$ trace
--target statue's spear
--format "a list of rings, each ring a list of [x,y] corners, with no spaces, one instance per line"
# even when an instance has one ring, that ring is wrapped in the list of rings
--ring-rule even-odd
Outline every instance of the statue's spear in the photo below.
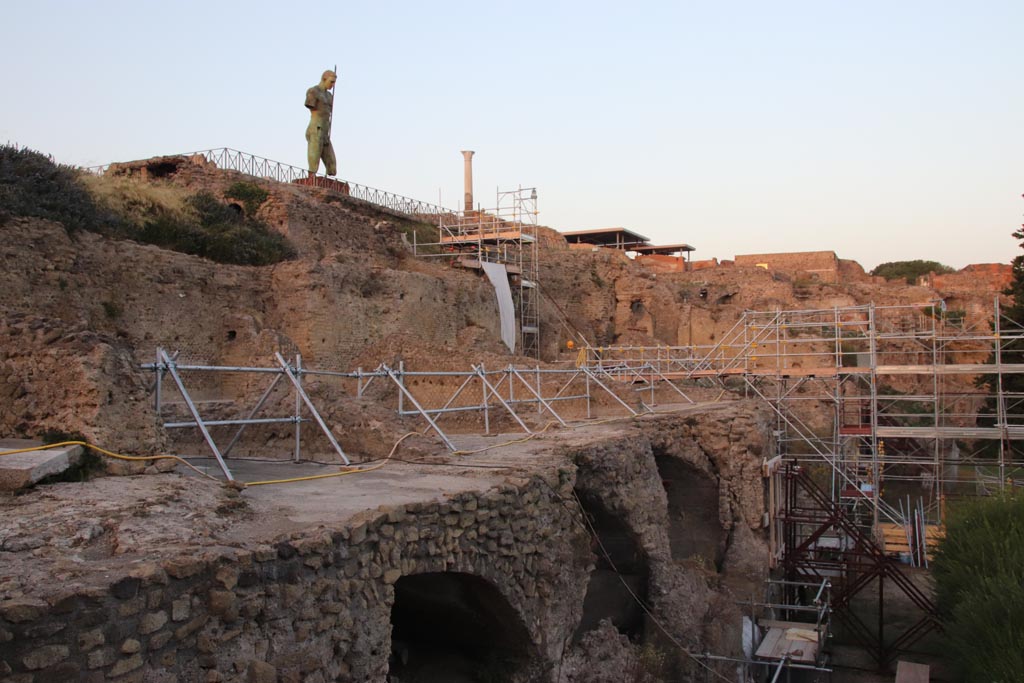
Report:
[[[331,94],[332,94],[330,111],[329,112],[329,123],[328,130],[333,131],[333,110],[335,90],[338,78],[337,71],[337,66],[335,63],[333,70],[335,75],[335,79],[334,83],[331,88]]]

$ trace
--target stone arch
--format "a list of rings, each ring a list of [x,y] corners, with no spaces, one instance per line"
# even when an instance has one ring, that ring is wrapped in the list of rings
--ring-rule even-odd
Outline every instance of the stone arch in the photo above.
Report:
[[[726,548],[727,536],[720,519],[720,497],[719,484],[713,475],[682,459],[663,453],[655,452],[655,462],[666,493],[669,522],[669,539],[671,556],[675,560],[699,559],[711,563],[716,570],[720,569]]]
[[[643,639],[646,617],[641,602],[647,604],[650,573],[648,560],[635,534],[622,517],[609,511],[598,496],[593,493],[576,490],[577,496],[596,536],[591,539],[591,548],[595,557],[595,564],[589,579],[580,623],[574,637],[577,642],[586,633],[596,628],[602,620],[609,619],[620,632],[635,641]]]
[[[391,654],[389,662],[389,679],[427,683],[446,681],[453,683],[476,681],[512,681],[536,655],[528,630],[516,610],[493,583],[476,575],[458,572],[427,572],[400,577],[394,587],[394,600],[391,612]]]

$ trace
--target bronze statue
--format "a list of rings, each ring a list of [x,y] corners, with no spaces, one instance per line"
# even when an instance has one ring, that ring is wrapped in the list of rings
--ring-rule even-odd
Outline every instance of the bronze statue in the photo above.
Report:
[[[328,176],[336,175],[336,158],[330,139],[333,105],[333,90],[337,77],[335,71],[327,70],[323,73],[319,84],[308,89],[306,93],[305,106],[310,110],[311,116],[306,132],[308,163],[310,177],[314,176],[319,169],[320,160],[322,159]]]

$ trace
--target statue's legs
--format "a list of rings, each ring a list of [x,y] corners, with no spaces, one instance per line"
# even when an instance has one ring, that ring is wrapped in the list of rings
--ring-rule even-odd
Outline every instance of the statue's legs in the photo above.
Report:
[[[326,139],[323,145],[322,152],[322,156],[326,169],[326,174],[329,176],[335,176],[337,170],[335,153],[332,144],[329,139]]]
[[[311,175],[318,173],[321,157],[326,167],[327,175],[332,176],[336,175],[336,157],[329,136],[319,126],[311,125],[306,130],[308,167]]]
[[[322,147],[322,139],[319,133],[319,128],[311,127],[306,130],[307,148],[307,157],[309,172],[314,175],[319,169]]]

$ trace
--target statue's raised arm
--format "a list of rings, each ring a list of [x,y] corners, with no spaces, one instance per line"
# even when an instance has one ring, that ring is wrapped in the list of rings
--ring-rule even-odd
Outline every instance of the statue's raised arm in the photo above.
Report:
[[[337,171],[335,154],[330,139],[333,105],[333,97],[332,90],[337,79],[336,73],[330,69],[323,73],[319,84],[308,89],[306,93],[305,105],[310,111],[310,120],[306,133],[309,172],[311,177],[318,172],[321,158],[324,163],[327,175],[335,176]]]

